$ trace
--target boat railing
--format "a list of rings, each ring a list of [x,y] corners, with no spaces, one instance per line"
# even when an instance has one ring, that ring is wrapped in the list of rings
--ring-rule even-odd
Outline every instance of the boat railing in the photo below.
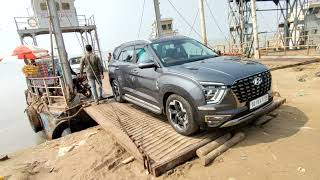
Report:
[[[63,81],[63,79],[59,76],[55,77],[39,77],[35,78],[27,77],[27,84],[29,92],[32,94],[32,98],[38,97],[37,98],[39,99],[43,98],[47,101],[48,105],[48,107],[57,107],[57,104],[61,104],[66,105],[67,104],[66,91]]]
[[[35,24],[31,24],[32,21],[30,20],[36,20],[36,17],[32,16],[28,17],[14,17],[15,22],[17,30],[23,30],[36,29],[40,28]],[[87,16],[83,15],[77,15],[77,19],[79,26],[79,27],[90,26],[94,26],[95,24],[95,19],[93,15],[88,18]]]

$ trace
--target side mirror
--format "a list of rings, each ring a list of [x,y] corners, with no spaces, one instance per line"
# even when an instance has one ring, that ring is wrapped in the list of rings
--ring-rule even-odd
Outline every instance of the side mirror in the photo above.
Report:
[[[153,62],[149,62],[151,63],[142,63],[138,64],[138,66],[140,69],[153,68],[157,68],[158,66]]]

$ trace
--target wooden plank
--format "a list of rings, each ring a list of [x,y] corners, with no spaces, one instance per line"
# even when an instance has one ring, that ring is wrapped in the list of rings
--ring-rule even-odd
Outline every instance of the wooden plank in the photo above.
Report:
[[[276,70],[290,68],[299,66],[311,64],[320,62],[320,59],[313,59],[311,60],[310,60],[298,63],[286,65],[281,66],[272,68],[270,68],[270,71],[274,71]]]
[[[159,140],[163,140],[164,138],[164,140],[173,136],[175,136],[175,134],[171,132],[171,131],[167,129],[168,130],[166,130],[161,133],[156,134],[154,138],[155,139],[153,139],[149,141],[144,143],[144,147],[147,148],[147,147],[155,144],[156,145],[157,145]],[[166,133],[167,132],[169,133]]]
[[[156,176],[157,177],[164,173],[165,172],[181,164],[194,157],[197,149],[208,143],[217,138],[222,135],[220,134],[222,133],[217,133],[205,138],[199,142],[195,144],[192,144],[182,151],[172,155],[172,156],[167,157],[161,161],[156,163],[152,166],[152,174]]]
[[[116,138],[118,143],[123,147],[132,155],[139,161],[143,163],[143,157],[139,150],[136,146],[131,140],[123,131],[118,129],[110,120],[108,120],[98,111],[95,109],[99,109],[100,106],[92,106],[85,108],[85,111],[96,121],[105,129],[110,132]]]
[[[192,137],[188,137],[178,134],[168,123],[163,121],[157,117],[145,112],[130,105],[111,102],[110,103],[86,108],[85,111],[105,129],[111,133],[115,137],[119,144],[123,147],[138,160],[143,163],[142,155],[137,147],[138,146],[144,150],[151,160],[151,173],[156,176],[158,176],[168,170],[182,163],[195,156],[196,149],[211,141],[216,138],[217,134],[202,133]]]

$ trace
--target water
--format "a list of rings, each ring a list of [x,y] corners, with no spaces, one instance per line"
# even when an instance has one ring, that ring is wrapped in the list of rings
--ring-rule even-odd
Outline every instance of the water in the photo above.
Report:
[[[24,92],[26,88],[26,83],[22,72],[22,68],[24,64],[22,60],[18,60],[13,58],[8,58],[0,62],[0,154],[6,154],[14,152],[21,149],[33,146],[39,143],[41,139],[39,135],[34,133],[30,126],[24,111],[26,107]]]

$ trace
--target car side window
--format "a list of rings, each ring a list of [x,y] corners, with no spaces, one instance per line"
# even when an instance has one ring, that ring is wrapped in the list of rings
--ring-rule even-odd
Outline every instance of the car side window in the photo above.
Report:
[[[137,64],[144,63],[152,63],[153,61],[153,60],[146,49],[144,48],[140,48],[136,49],[136,52]]]
[[[133,56],[134,52],[133,48],[127,48],[122,51],[121,52],[119,56],[119,60],[125,62],[133,62]]]

